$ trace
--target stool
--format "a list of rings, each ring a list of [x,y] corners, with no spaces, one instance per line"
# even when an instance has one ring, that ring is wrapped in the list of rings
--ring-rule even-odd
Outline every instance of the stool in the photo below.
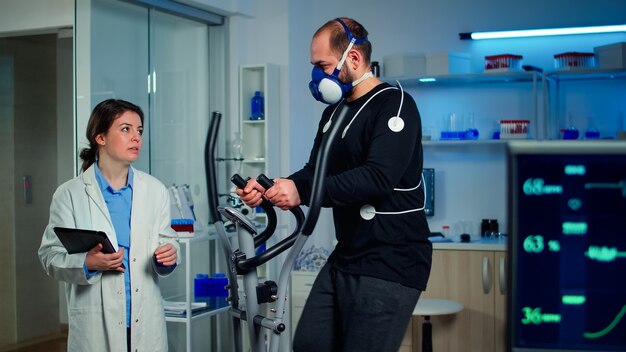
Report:
[[[430,320],[430,316],[435,315],[441,315],[454,314],[463,310],[463,305],[459,302],[453,300],[443,299],[438,299],[420,298],[417,303],[415,309],[414,307],[413,315],[419,315],[424,317],[424,321],[422,327],[422,352],[432,352],[432,326]]]

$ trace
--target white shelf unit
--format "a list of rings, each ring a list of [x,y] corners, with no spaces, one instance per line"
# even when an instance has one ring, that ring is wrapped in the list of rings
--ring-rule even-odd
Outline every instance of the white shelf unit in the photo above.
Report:
[[[239,130],[241,134],[243,159],[241,174],[244,178],[249,177],[256,178],[261,172],[271,178],[279,176],[280,129],[279,82],[279,66],[271,64],[240,66],[239,79]],[[250,120],[251,110],[251,99],[256,91],[262,91],[264,98],[264,120]]]
[[[186,312],[191,312],[191,303],[194,302],[194,289],[193,284],[194,276],[192,256],[192,247],[202,242],[218,241],[217,234],[212,230],[207,230],[195,232],[193,236],[187,237],[180,237],[179,242],[181,246],[183,258],[182,266],[184,270],[184,292],[181,294],[175,294],[169,297],[165,297],[166,300],[177,301],[182,301],[186,303]],[[192,351],[192,323],[196,321],[214,316],[227,311],[229,308],[229,305],[215,309],[210,309],[198,311],[192,314],[178,315],[166,315],[166,322],[179,323],[185,324],[185,345],[188,352]]]
[[[454,239],[456,227],[470,220],[473,234],[478,235],[481,218],[497,219],[502,228],[506,228],[506,140],[492,140],[492,134],[499,130],[499,119],[520,119],[529,120],[529,139],[544,138],[541,74],[535,71],[464,74],[455,74],[421,77],[383,77],[384,81],[394,85],[400,84],[414,99],[421,114],[423,134],[431,134],[431,140],[422,141],[424,152],[424,168],[435,168],[435,215],[427,218],[431,231],[441,231],[443,225],[450,225],[450,234]],[[445,118],[451,113],[474,113],[474,127],[480,131],[479,140],[439,140],[440,133],[445,127]]]
[[[579,139],[584,138],[585,129],[582,127],[597,127],[600,131],[600,138],[615,137],[615,132],[620,125],[622,130],[626,130],[626,123],[624,115],[626,111],[626,69],[612,69],[583,68],[577,69],[547,72],[542,75],[542,79],[545,123],[544,127],[547,132],[547,139],[561,139],[560,129],[570,127],[566,124],[572,124],[579,129],[580,135]],[[592,115],[596,121],[588,121]],[[620,117],[623,121],[617,121]],[[572,118],[576,121],[568,121]]]
[[[506,87],[519,92],[529,90],[530,96],[528,100],[518,104],[517,108],[523,108],[525,115],[510,115],[503,107],[497,113],[492,112],[488,118],[493,120],[489,127],[497,125],[499,119],[526,119],[531,121],[530,127],[532,138],[544,138],[543,121],[543,112],[540,108],[541,102],[541,74],[535,71],[503,72],[466,74],[453,74],[422,77],[412,77],[408,76],[396,77],[383,77],[382,80],[391,84],[399,83],[414,96],[421,114],[423,129],[442,123],[434,120],[445,117],[440,113],[436,117],[430,116],[430,110],[424,112],[421,107],[429,105],[420,102],[420,92],[427,92],[424,90],[440,90],[463,89],[478,93],[469,96],[481,97],[480,91],[483,90],[496,98],[499,90]],[[477,111],[471,107],[482,104],[480,103],[467,101],[462,111]],[[483,128],[479,128],[481,134],[480,139],[491,139],[491,134]],[[434,103],[439,106],[450,106],[450,100]],[[437,140],[439,136],[438,132],[432,135],[433,140]],[[476,120],[486,120],[481,116],[474,116]],[[492,105],[499,105],[500,101],[494,101]],[[441,129],[435,128],[435,133]],[[484,122],[482,127],[487,126]]]

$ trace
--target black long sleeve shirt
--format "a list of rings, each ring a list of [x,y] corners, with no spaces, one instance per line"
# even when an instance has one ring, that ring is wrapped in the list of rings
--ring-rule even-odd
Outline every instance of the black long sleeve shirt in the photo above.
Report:
[[[330,150],[328,173],[325,183],[323,206],[333,208],[334,222],[338,243],[330,259],[336,269],[344,272],[375,277],[424,290],[430,273],[432,246],[427,237],[430,232],[423,209],[424,203],[423,187],[415,188],[420,184],[423,164],[423,154],[421,142],[421,118],[412,96],[384,82],[356,101],[337,103],[349,106],[348,114]],[[323,137],[324,127],[339,110],[337,104],[326,107],[322,116],[309,160],[303,168],[289,177],[296,184],[302,204],[309,205],[312,179],[319,146]],[[377,213],[373,214],[367,205],[372,206]]]

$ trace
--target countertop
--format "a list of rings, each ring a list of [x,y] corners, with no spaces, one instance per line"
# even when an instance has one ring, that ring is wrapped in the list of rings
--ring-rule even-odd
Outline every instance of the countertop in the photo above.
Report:
[[[506,237],[501,237],[496,239],[486,238],[475,241],[467,242],[450,241],[446,242],[438,242],[437,240],[433,241],[433,249],[438,250],[477,250],[500,251],[507,251],[507,242]]]

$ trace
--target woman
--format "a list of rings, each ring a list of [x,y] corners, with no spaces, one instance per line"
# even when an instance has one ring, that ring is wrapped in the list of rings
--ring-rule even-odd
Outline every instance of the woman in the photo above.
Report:
[[[169,195],[165,186],[154,177],[130,167],[138,157],[142,146],[143,112],[137,105],[121,100],[110,99],[99,103],[94,109],[87,125],[87,136],[90,146],[81,151],[82,173],[59,187],[52,198],[49,223],[45,230],[39,252],[40,259],[48,275],[66,283],[66,296],[68,304],[69,322],[68,351],[166,351],[168,347],[162,299],[157,277],[169,274],[177,264],[179,247],[176,234],[171,228]],[[107,254],[101,252],[102,244],[85,253],[68,254],[53,231],[56,226],[104,231],[118,252]]]

